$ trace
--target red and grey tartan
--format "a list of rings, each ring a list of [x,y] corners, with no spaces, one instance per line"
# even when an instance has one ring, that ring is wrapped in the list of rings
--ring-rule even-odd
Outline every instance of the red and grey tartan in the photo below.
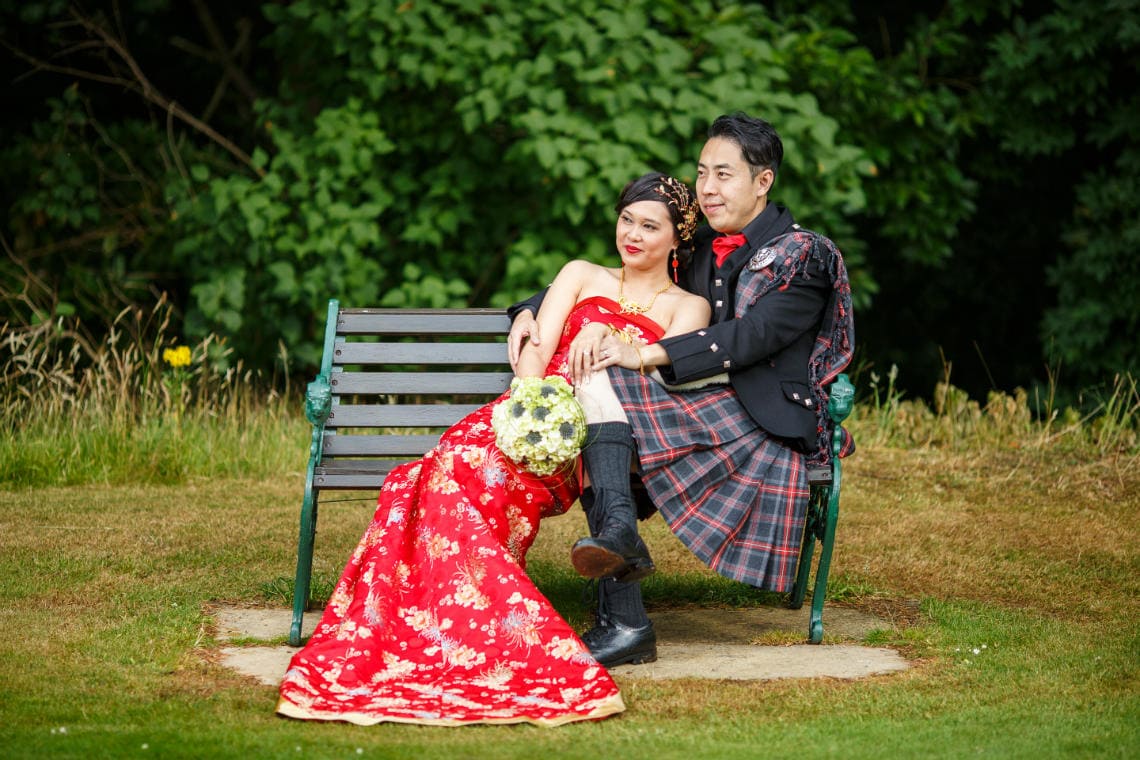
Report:
[[[730,386],[717,386],[691,391],[671,393],[655,382],[635,372],[615,368],[608,374],[633,430],[642,479],[651,498],[675,534],[699,558],[724,577],[773,591],[786,592],[793,586],[809,494],[804,455],[777,441],[755,423]]]

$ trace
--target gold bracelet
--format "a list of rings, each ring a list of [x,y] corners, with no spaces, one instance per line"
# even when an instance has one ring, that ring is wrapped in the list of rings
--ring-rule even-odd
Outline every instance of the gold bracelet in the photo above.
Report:
[[[638,356],[639,360],[639,373],[644,376],[644,363],[641,351],[637,344],[632,344]]]
[[[623,330],[620,330],[611,324],[612,325],[607,325],[610,334],[616,337],[620,340],[626,343],[633,343],[632,338],[628,333]]]

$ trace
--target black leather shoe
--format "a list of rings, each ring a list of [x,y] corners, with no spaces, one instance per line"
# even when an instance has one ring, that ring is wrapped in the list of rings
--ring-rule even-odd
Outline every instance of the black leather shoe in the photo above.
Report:
[[[613,622],[604,626],[598,625],[585,632],[581,637],[595,659],[606,668],[627,664],[642,664],[657,661],[656,637],[652,623],[640,628],[632,628]]]
[[[655,566],[644,543],[638,539],[637,534],[624,527],[619,529],[605,530],[597,537],[578,539],[571,551],[571,562],[577,572],[585,578],[615,578],[624,582],[637,581],[655,572]]]
[[[623,568],[614,576],[615,580],[624,583],[638,582],[656,572],[655,564],[647,554],[627,561]]]

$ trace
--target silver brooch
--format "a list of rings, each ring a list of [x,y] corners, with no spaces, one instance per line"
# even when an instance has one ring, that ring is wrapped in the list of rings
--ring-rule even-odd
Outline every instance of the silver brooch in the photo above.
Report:
[[[777,252],[774,248],[766,247],[756,252],[748,262],[747,267],[749,271],[756,272],[768,267],[777,259]]]

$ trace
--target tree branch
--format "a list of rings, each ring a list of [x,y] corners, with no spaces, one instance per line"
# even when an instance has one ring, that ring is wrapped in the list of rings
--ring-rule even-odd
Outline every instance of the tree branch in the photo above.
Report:
[[[14,55],[33,66],[33,70],[17,77],[14,81],[19,81],[39,71],[43,71],[90,80],[105,84],[124,87],[141,93],[137,85],[129,80],[115,76],[109,76],[67,66],[56,65],[30,55],[16,48],[6,41],[0,40],[0,43]]]
[[[101,39],[107,48],[114,52],[130,70],[137,85],[136,90],[147,100],[211,139],[259,175],[264,176],[264,171],[253,164],[251,157],[235,144],[189,112],[179,104],[163,95],[149,80],[137,62],[121,42],[105,30],[102,26],[83,16],[73,9],[72,16],[87,31]]]
[[[221,103],[231,81],[229,73],[223,66],[222,75],[218,82],[208,103],[202,111],[201,119],[208,121]],[[201,47],[178,36],[171,38],[171,45],[183,50],[188,53],[214,64],[219,64],[218,56],[216,52]]]
[[[233,56],[244,48],[248,42],[249,30],[249,24],[239,28],[239,37],[232,50],[228,48],[224,39],[204,0],[193,0],[194,7],[200,21],[208,37],[216,52],[217,57],[228,77],[247,98],[251,103],[258,98],[258,93],[241,68],[235,64]]]

